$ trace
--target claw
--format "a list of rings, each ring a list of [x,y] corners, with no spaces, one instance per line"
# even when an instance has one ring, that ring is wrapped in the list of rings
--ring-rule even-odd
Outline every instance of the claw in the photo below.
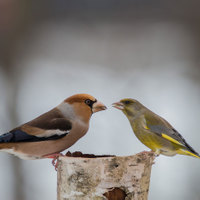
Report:
[[[61,153],[56,153],[54,154],[50,154],[43,157],[48,158],[53,158],[52,163],[52,164],[57,172],[58,164],[58,160],[59,156],[63,156],[63,154]]]
[[[156,150],[154,153],[157,158],[160,154],[160,150],[158,149],[157,149]]]

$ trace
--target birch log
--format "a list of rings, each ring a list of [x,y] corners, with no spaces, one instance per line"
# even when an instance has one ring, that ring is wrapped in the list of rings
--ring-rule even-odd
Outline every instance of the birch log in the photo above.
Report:
[[[154,159],[154,154],[151,152],[142,152],[133,156],[115,157],[97,157],[93,158],[83,157],[70,157],[64,156],[59,158],[58,163],[58,184],[57,188],[58,196],[58,200],[146,200],[148,196],[151,169]]]

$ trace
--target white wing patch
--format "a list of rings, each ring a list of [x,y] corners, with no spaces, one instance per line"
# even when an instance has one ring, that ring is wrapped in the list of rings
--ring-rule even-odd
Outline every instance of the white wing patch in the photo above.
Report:
[[[59,135],[59,136],[64,134],[68,134],[70,131],[71,130],[66,131],[62,131],[58,129],[54,129],[56,130],[47,130],[45,131],[41,134],[35,135],[38,137],[50,137],[54,135]]]

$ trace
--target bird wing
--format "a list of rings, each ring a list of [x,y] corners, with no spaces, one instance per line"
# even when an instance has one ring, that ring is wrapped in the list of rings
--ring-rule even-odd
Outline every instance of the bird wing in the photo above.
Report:
[[[71,131],[72,126],[71,122],[64,118],[55,118],[48,121],[43,121],[43,123],[42,124],[40,120],[34,120],[12,130],[11,131],[0,136],[0,143],[17,142],[33,142],[49,140],[54,140],[59,139],[63,137]]]
[[[176,130],[164,119],[154,113],[155,114],[150,116],[146,115],[145,117],[146,123],[146,127],[144,128],[151,130],[149,131],[153,132],[158,135],[172,142],[173,143],[180,145],[184,147],[190,151],[191,152],[198,155],[198,154],[185,140],[180,133]]]

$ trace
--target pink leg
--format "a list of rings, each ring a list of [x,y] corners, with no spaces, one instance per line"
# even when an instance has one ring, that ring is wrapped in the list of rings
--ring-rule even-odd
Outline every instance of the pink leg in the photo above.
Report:
[[[49,158],[53,159],[52,162],[53,167],[54,166],[56,171],[57,171],[58,163],[57,158],[58,160],[59,156],[63,156],[63,154],[61,153],[55,153],[53,154],[45,155],[44,158]]]

